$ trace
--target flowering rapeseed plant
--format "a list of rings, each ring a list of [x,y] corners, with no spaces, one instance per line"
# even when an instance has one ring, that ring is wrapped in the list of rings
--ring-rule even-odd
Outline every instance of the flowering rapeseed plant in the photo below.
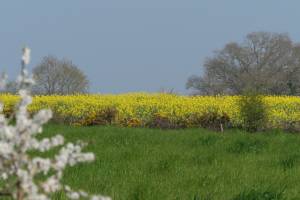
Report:
[[[196,97],[162,94],[136,93],[128,93],[130,94],[110,95],[95,95],[91,94],[87,95],[69,95],[33,96],[33,102],[28,108],[30,113],[36,113],[41,109],[48,108],[53,111],[54,119],[61,121],[67,124],[78,125],[90,125],[95,124],[106,116],[104,114],[107,110],[115,110],[115,117],[113,120],[114,125],[127,126],[145,126],[153,117],[158,115],[169,118],[173,123],[183,123],[188,127],[197,126],[195,117],[204,115],[210,111],[228,115],[233,126],[240,127],[243,122],[240,113],[240,109],[239,102],[240,96],[194,96]],[[296,122],[300,121],[300,98],[293,96],[266,96],[262,98],[266,105],[267,119],[267,124],[272,127],[278,128],[287,122]],[[19,96],[7,94],[0,94],[0,101],[5,102],[4,111],[7,115],[12,112],[14,107],[19,100]]]
[[[82,153],[82,144],[77,144],[69,143],[64,146],[64,139],[60,134],[51,138],[46,138],[39,140],[35,137],[42,132],[42,125],[46,123],[52,116],[51,110],[40,110],[30,119],[27,109],[32,101],[28,88],[32,85],[33,81],[26,71],[24,66],[28,64],[30,59],[30,50],[26,47],[23,52],[22,61],[22,72],[17,81],[19,88],[20,101],[17,105],[14,113],[15,123],[11,123],[9,118],[6,118],[3,112],[3,105],[0,103],[0,177],[4,180],[4,184],[0,191],[0,196],[9,196],[17,200],[51,200],[51,194],[60,191],[65,191],[68,199],[75,199],[108,200],[110,198],[99,195],[90,195],[83,191],[75,192],[70,186],[61,184],[63,174],[63,170],[68,166],[72,166],[80,162],[94,161],[94,153]],[[55,147],[61,147],[59,153],[52,158],[34,157],[30,156],[29,152],[33,150],[43,152],[50,150]],[[36,176],[43,173],[45,180],[38,180]],[[0,86],[4,86],[4,81],[0,80]]]

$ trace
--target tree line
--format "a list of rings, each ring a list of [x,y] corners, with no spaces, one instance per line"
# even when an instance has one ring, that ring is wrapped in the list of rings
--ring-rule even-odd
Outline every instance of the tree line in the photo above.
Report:
[[[203,71],[202,75],[194,75],[189,78],[186,84],[186,88],[192,91],[192,95],[236,95],[243,94],[248,91],[269,95],[300,95],[300,44],[293,42],[288,34],[265,32],[255,32],[247,34],[242,42],[231,42],[225,45],[222,49],[214,51],[212,56],[205,59],[203,66]],[[89,88],[89,80],[82,70],[70,60],[66,59],[59,59],[54,56],[45,56],[42,60],[33,70],[33,77],[36,82],[32,92],[38,95],[66,94],[87,93]],[[5,92],[16,93],[16,86],[14,82],[9,82]],[[164,90],[164,93],[171,93]]]
[[[194,75],[189,78],[186,85],[187,88],[192,90],[194,94],[207,95],[238,95],[250,90],[257,93],[271,95],[300,95],[300,45],[293,42],[287,34],[264,32],[254,32],[247,35],[242,43],[233,42],[226,44],[223,49],[215,51],[213,55],[205,60],[203,67],[205,72],[200,76]]]
[[[82,70],[70,60],[66,59],[59,59],[53,56],[45,56],[42,60],[37,66],[33,68],[33,79],[35,80],[35,84],[32,89],[32,93],[38,95],[48,95],[57,94],[61,95],[70,94],[83,93],[87,93],[89,88],[89,81],[87,77]],[[16,93],[17,91],[16,83],[11,81],[7,84],[7,88],[4,92],[12,93]]]

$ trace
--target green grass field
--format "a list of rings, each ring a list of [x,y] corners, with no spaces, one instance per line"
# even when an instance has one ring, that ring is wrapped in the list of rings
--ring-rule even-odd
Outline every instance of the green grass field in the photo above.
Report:
[[[64,180],[75,188],[81,188],[90,192],[104,194],[110,196],[115,200],[155,200],[162,199],[173,200],[177,199],[198,200],[207,200],[211,199],[218,200],[246,200],[300,199],[300,135],[287,134],[278,132],[259,134],[252,134],[234,130],[223,133],[217,133],[201,129],[181,130],[167,130],[139,129],[108,127],[72,127],[60,125],[47,125],[44,135],[49,136],[59,133],[64,135],[68,141],[82,140],[88,142],[89,146],[85,150],[94,152],[96,156],[96,161],[88,164],[81,164],[67,169]],[[64,199],[63,194],[58,194],[53,199]]]

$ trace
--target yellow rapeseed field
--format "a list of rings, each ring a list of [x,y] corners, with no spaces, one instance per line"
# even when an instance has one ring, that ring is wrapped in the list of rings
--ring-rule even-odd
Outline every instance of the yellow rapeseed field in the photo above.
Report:
[[[235,126],[241,125],[241,120],[238,101],[240,96],[218,96],[214,97],[208,96],[195,96],[195,97],[164,94],[134,93],[114,95],[75,95],[61,96],[57,95],[49,96],[35,96],[32,104],[29,108],[30,112],[34,113],[42,108],[50,108],[54,113],[54,120],[74,125],[82,125],[105,124],[110,123],[125,126],[146,126],[153,118],[158,116],[168,120],[175,124],[182,124],[186,127],[197,126],[195,118],[202,116],[210,112],[214,112],[222,115],[226,114],[230,118],[230,122]],[[267,108],[268,123],[272,126],[279,127],[284,123],[291,123],[300,121],[300,98],[287,96],[267,96],[263,99]],[[14,106],[18,101],[18,96],[4,94],[0,94],[0,101],[4,103],[4,111],[7,115],[12,111]]]

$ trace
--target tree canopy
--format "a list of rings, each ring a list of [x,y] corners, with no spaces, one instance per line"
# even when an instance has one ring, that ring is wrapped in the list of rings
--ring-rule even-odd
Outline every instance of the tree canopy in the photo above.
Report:
[[[202,76],[193,76],[189,78],[186,85],[188,89],[193,89],[194,93],[206,95],[227,94],[240,94],[247,90],[250,90],[265,94],[288,95],[300,95],[300,46],[292,41],[288,35],[286,34],[263,32],[254,32],[247,35],[244,41],[241,43],[232,42],[225,45],[223,49],[215,51],[212,57],[206,58],[204,65],[204,72]]]
[[[62,60],[52,56],[47,56],[43,58],[40,64],[39,64],[33,69],[33,73],[36,84],[34,88],[34,93],[41,94],[48,94],[46,95],[55,94],[66,94],[83,93],[87,92],[89,86],[89,82],[86,75],[74,64],[69,60],[64,59]]]

